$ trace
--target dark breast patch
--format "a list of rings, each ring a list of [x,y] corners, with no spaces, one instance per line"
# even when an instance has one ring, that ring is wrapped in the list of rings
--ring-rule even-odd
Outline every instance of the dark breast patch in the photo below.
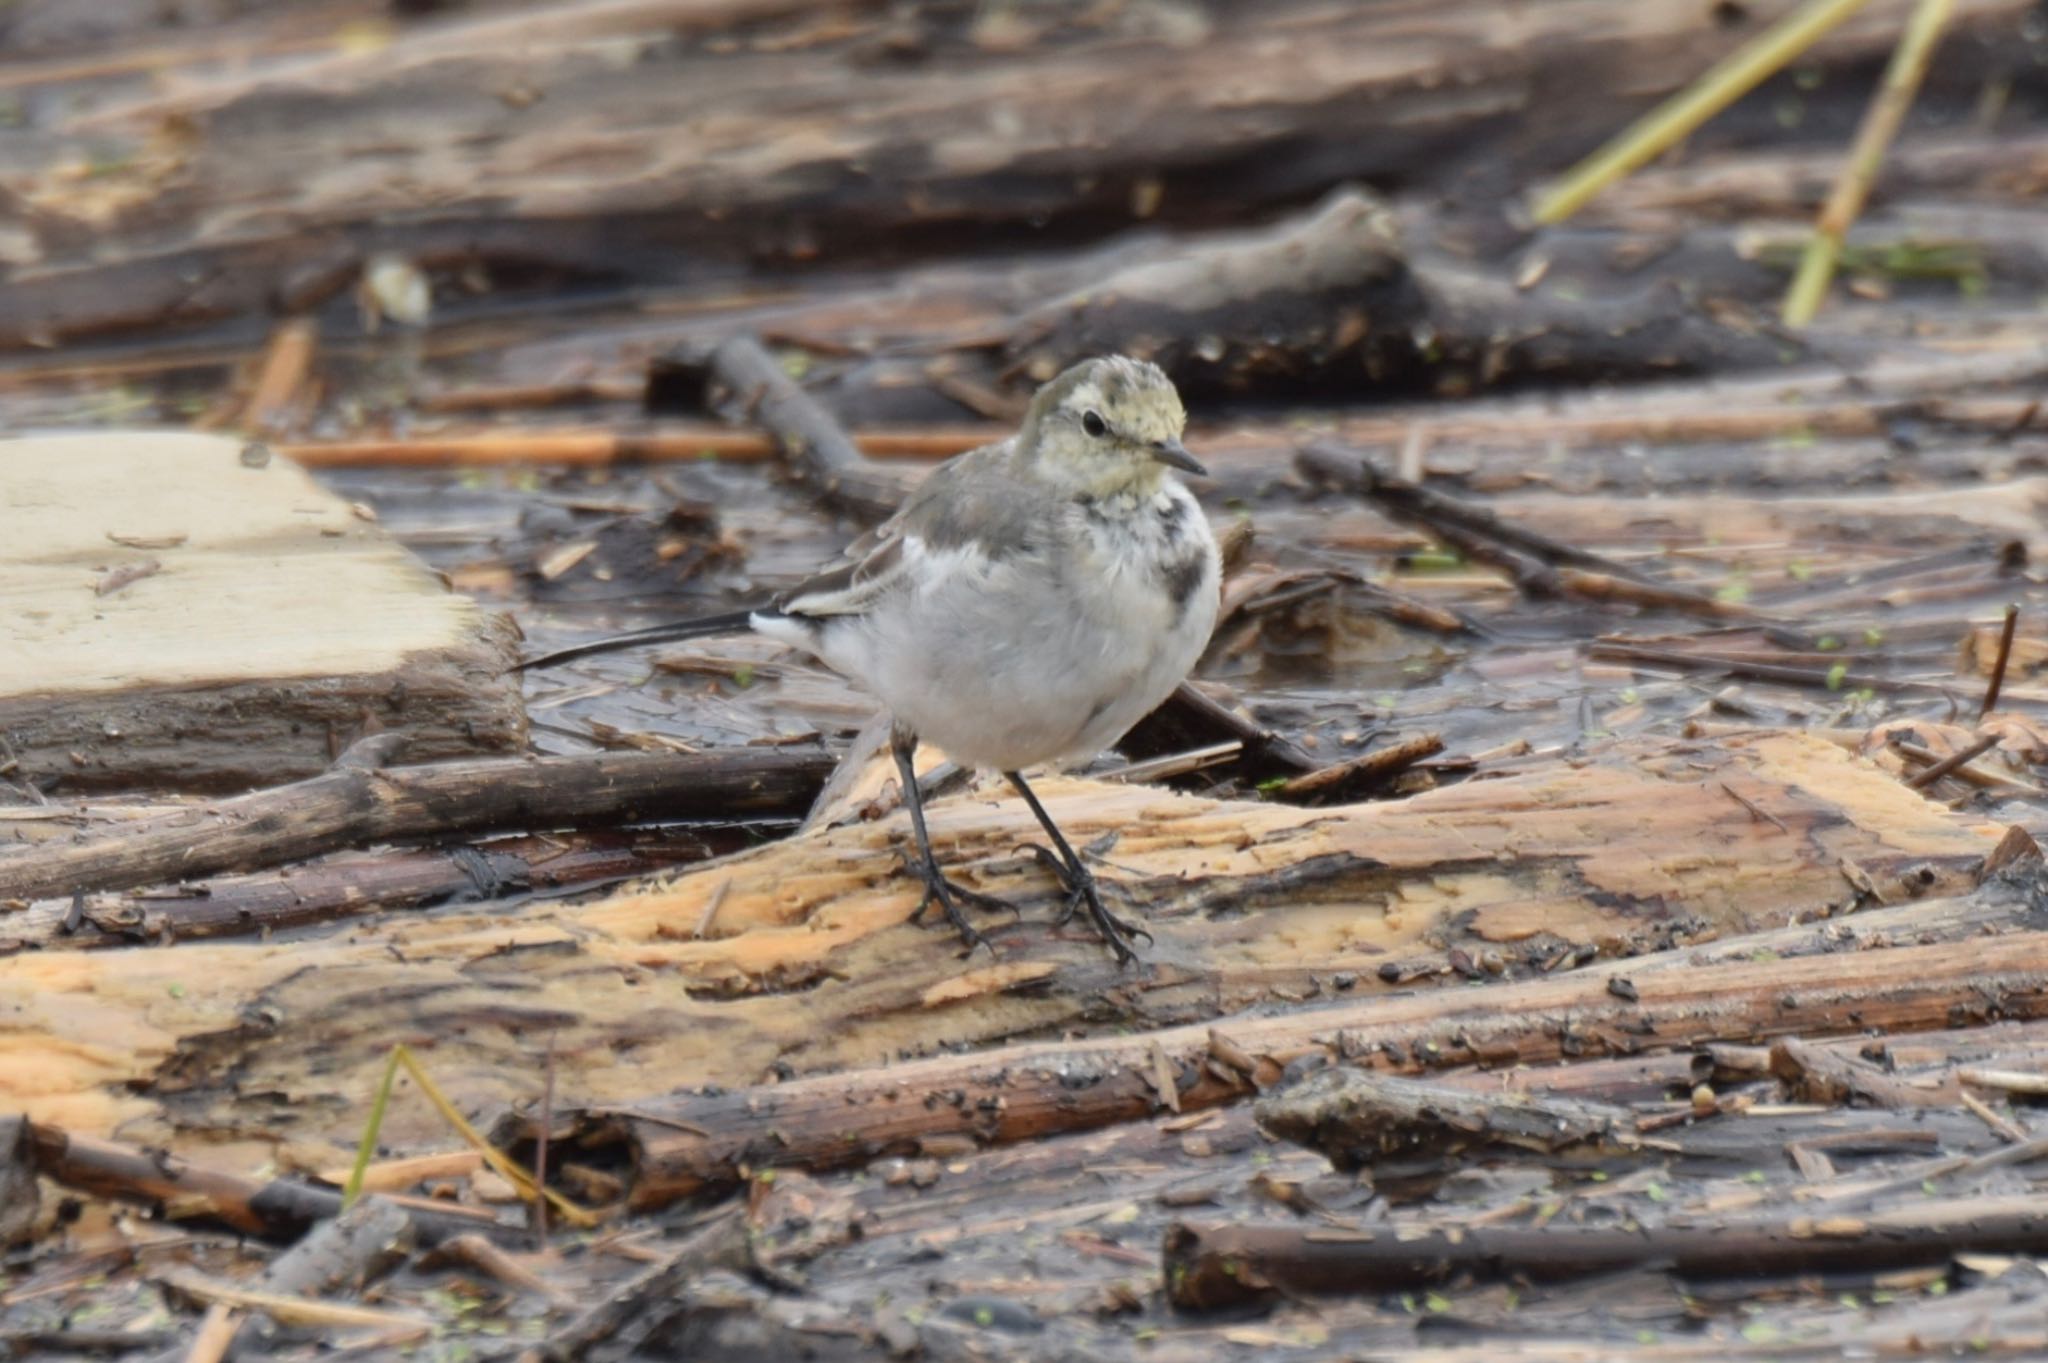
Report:
[[[1180,560],[1163,565],[1161,571],[1162,584],[1174,606],[1176,623],[1185,616],[1187,609],[1195,594],[1203,585],[1207,577],[1208,556],[1196,552]]]

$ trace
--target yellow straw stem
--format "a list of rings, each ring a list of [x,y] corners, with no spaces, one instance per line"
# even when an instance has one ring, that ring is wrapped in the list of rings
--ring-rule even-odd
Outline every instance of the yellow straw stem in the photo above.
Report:
[[[525,1198],[531,1199],[543,1196],[570,1223],[580,1228],[589,1228],[599,1224],[599,1218],[550,1189],[542,1188],[534,1178],[493,1145],[467,1121],[424,1070],[406,1046],[401,1043],[393,1047],[394,1059],[405,1069],[444,1118],[481,1156]]]
[[[467,1121],[431,1078],[403,1043],[392,1046],[343,1195],[343,1206],[352,1205],[360,1195],[399,1069],[403,1068],[448,1123],[501,1175],[527,1200],[544,1197],[567,1221],[581,1229],[599,1225],[599,1217],[537,1183],[536,1179],[499,1150]]]
[[[1579,164],[1538,200],[1533,213],[1538,224],[1554,224],[1570,216],[1608,185],[1650,161],[1794,59],[1827,32],[1867,4],[1869,0],[1811,0],[1722,61],[1693,84],[1661,104]]]
[[[1895,50],[1879,88],[1860,125],[1848,159],[1820,215],[1783,304],[1782,319],[1787,326],[1804,326],[1813,320],[1828,289],[1848,230],[1861,212],[1887,152],[1915,98],[1941,34],[1953,10],[1953,0],[1921,0]]]
[[[366,1172],[372,1157],[388,1107],[399,1063],[398,1048],[394,1048],[388,1059],[369,1114],[342,1197],[343,1208],[351,1207],[361,1194]]]

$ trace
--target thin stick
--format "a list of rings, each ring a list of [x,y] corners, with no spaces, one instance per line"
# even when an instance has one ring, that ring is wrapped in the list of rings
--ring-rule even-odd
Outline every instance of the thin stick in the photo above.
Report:
[[[275,329],[265,348],[259,374],[246,406],[244,424],[253,434],[279,435],[297,422],[303,389],[311,371],[318,343],[317,327],[310,318],[290,318]]]
[[[434,1322],[360,1306],[323,1302],[304,1297],[246,1290],[186,1270],[165,1274],[163,1281],[195,1297],[232,1306],[264,1311],[282,1324],[342,1327],[367,1327],[404,1331],[409,1338],[431,1333]]]
[[[1533,212],[1536,223],[1551,224],[1567,219],[1605,187],[1655,158],[1799,55],[1825,33],[1859,11],[1868,0],[1813,0],[1717,64],[1695,83],[1658,106],[1574,168],[1538,201]]]
[[[2007,605],[1998,648],[1986,692],[1980,708],[1980,720],[1995,708],[2007,670],[2014,641],[2019,610],[2018,602]]]
[[[2000,1114],[1967,1090],[1960,1090],[1957,1095],[1962,1105],[2009,1143],[2018,1144],[2029,1139],[2028,1132]]]
[[[306,467],[419,467],[521,465],[542,463],[599,466],[628,462],[757,461],[779,457],[775,440],[765,432],[699,423],[667,423],[641,432],[578,428],[536,432],[457,432],[416,438],[287,443],[276,446],[283,455]],[[856,432],[852,438],[863,454],[885,458],[942,459],[1000,438],[1007,431],[993,426],[964,425],[915,429],[878,429]]]
[[[183,1363],[220,1363],[241,1326],[244,1316],[239,1309],[220,1301],[210,1303],[189,1347],[183,1355]]]
[[[1825,296],[1849,228],[1860,213],[1882,165],[1886,153],[1918,91],[1942,31],[1952,12],[1954,0],[1921,0],[1897,46],[1878,90],[1860,125],[1848,159],[1816,223],[1782,307],[1782,319],[1787,326],[1800,327],[1810,324]]]
[[[1962,767],[1995,746],[1998,740],[1996,735],[1985,735],[1968,746],[1949,755],[1908,779],[1907,784],[1914,789],[1923,789]]]

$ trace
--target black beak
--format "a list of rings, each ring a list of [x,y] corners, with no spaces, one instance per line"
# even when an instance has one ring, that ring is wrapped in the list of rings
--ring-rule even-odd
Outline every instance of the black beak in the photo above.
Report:
[[[1204,477],[1208,476],[1208,470],[1194,458],[1179,440],[1172,439],[1154,443],[1151,448],[1153,458],[1159,462],[1191,474]]]

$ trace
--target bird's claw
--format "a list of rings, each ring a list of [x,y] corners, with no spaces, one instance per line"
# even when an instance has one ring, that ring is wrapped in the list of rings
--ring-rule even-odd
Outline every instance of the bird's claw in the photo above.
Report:
[[[1004,900],[963,887],[949,880],[933,860],[905,853],[906,868],[923,884],[923,896],[908,921],[921,924],[927,911],[936,903],[946,920],[960,935],[970,954],[977,948],[986,948],[994,955],[994,947],[987,937],[967,921],[960,907],[961,903],[991,911],[1008,911],[1015,908]]]
[[[1118,917],[1109,911],[1103,902],[1098,881],[1091,870],[1078,862],[1071,864],[1043,844],[1026,844],[1026,850],[1060,882],[1065,898],[1063,909],[1055,921],[1056,926],[1065,927],[1085,905],[1093,923],[1122,966],[1138,959],[1132,938],[1141,938],[1148,946],[1156,940],[1143,926]]]

